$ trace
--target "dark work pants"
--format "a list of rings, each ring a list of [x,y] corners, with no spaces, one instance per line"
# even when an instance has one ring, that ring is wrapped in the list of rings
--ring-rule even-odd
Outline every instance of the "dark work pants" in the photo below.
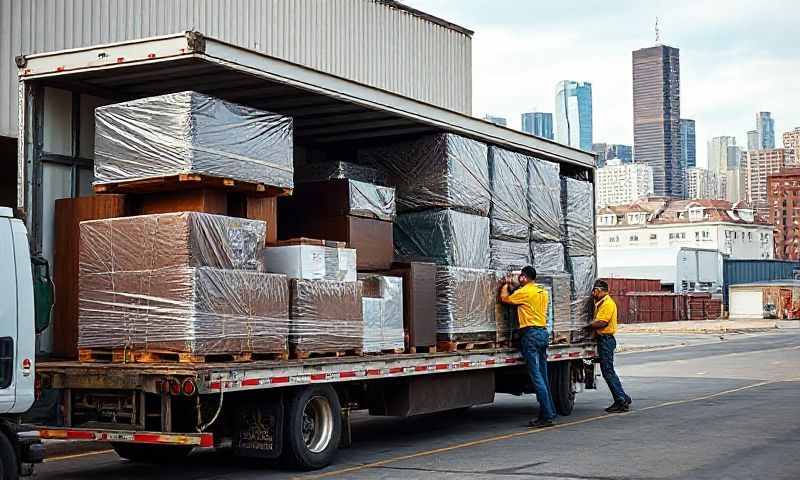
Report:
[[[557,416],[549,387],[547,372],[547,348],[549,341],[549,334],[545,328],[528,328],[523,330],[520,343],[522,353],[526,360],[530,377],[536,392],[537,400],[540,406],[539,420],[552,420]]]
[[[622,386],[621,382],[614,369],[614,353],[616,346],[616,341],[613,335],[598,335],[598,346],[600,361],[602,375],[606,382],[615,402],[622,403],[630,403],[631,399],[625,392]]]

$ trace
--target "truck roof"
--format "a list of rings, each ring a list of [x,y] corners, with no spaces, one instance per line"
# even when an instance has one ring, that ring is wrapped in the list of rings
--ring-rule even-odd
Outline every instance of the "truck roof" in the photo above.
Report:
[[[337,143],[433,132],[451,132],[564,164],[592,169],[596,166],[594,154],[373,87],[362,84],[217,40],[197,32],[184,32],[170,35],[104,45],[16,57],[20,81],[40,80],[44,85],[67,89],[118,101],[187,90],[194,90],[235,102],[294,117],[295,138],[298,143],[328,145]]]

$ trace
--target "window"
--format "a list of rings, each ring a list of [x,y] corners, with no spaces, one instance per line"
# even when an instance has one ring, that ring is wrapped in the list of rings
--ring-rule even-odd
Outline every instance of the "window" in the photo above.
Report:
[[[675,234],[674,233],[670,233],[669,235],[669,239],[672,240],[675,238]]]
[[[638,235],[634,234],[629,237],[629,241],[631,242],[635,242],[639,240]]]
[[[695,233],[695,240],[698,241],[700,240],[700,233],[701,232],[697,231]]]
[[[748,232],[747,237],[748,235],[748,240],[751,241],[752,239],[752,232]]]
[[[690,222],[691,221],[698,221],[703,220],[704,216],[704,208],[702,207],[692,207],[691,209],[690,207],[688,214]]]
[[[657,234],[650,234],[650,240],[657,240]]]

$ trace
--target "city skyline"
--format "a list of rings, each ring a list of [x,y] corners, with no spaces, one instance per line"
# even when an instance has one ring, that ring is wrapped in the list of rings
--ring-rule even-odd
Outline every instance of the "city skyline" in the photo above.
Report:
[[[592,88],[591,83],[587,82],[570,80],[562,80],[556,86],[555,102],[553,117],[555,140],[561,143],[589,151],[593,142],[593,113]]]
[[[747,145],[747,131],[755,129],[755,118],[759,111],[770,111],[775,122],[776,146],[782,133],[800,126],[800,85],[793,80],[800,74],[800,50],[790,44],[782,32],[794,29],[790,16],[774,15],[797,7],[787,0],[774,2],[768,11],[753,3],[735,0],[727,3],[674,1],[667,10],[660,4],[607,1],[590,8],[577,9],[567,4],[547,4],[501,0],[490,5],[477,0],[406,0],[406,4],[471,28],[477,32],[473,40],[474,113],[477,117],[491,111],[507,117],[511,128],[520,128],[519,117],[526,109],[520,105],[551,106],[554,85],[566,78],[589,81],[593,84],[594,142],[633,144],[631,63],[631,51],[655,45],[654,22],[658,15],[662,42],[681,49],[682,77],[681,115],[696,120],[697,155],[698,167],[705,167],[707,140],[715,136],[736,135],[738,145]],[[603,18],[627,27],[609,31]],[[602,5],[602,19],[595,14]],[[759,75],[758,71],[769,71],[770,75]]]

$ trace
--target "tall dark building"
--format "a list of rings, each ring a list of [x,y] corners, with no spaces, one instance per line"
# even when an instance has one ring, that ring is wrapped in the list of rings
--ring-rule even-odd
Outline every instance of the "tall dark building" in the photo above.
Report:
[[[654,195],[683,198],[685,190],[685,177],[682,164],[680,129],[680,82],[679,49],[658,44],[657,46],[634,51],[632,56],[633,62],[634,149],[636,161],[653,167]]]
[[[696,167],[696,146],[695,121],[691,119],[680,119],[681,154],[683,171]]]

